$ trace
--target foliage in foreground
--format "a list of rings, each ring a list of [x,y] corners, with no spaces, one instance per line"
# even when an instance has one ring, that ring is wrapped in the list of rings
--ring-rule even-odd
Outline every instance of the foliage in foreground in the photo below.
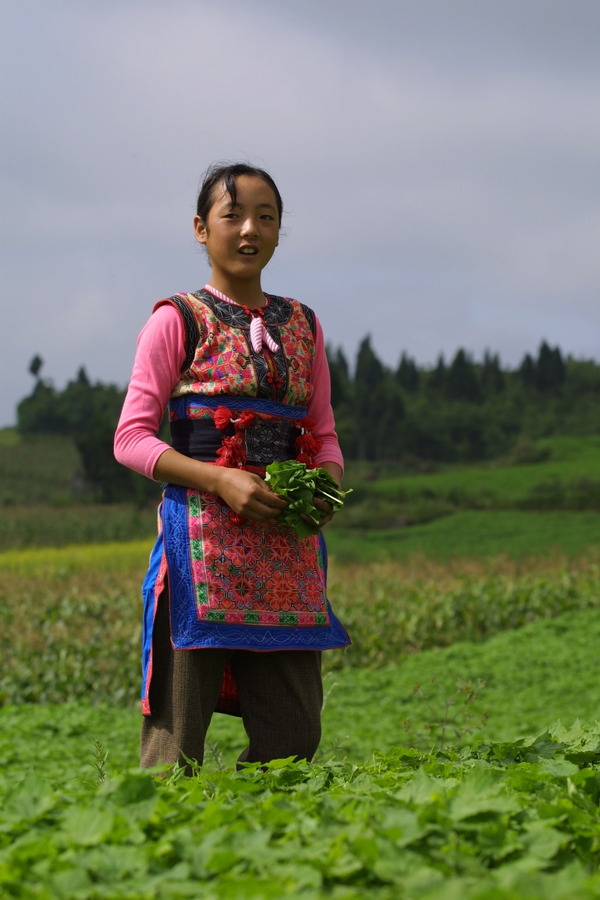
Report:
[[[544,728],[555,717],[592,719],[595,715],[597,646],[600,640],[600,610],[590,610],[538,622],[478,644],[458,643],[448,648],[415,654],[386,669],[353,669],[327,673],[323,740],[316,765],[278,763],[265,772],[234,772],[234,760],[245,743],[240,720],[217,715],[210,729],[206,765],[196,778],[157,781],[134,769],[140,713],[130,708],[72,702],[56,708],[30,704],[0,709],[0,894],[9,898],[52,900],[211,898],[357,898],[453,900],[586,900],[600,897],[600,725]]]
[[[45,900],[90,900],[113,898],[165,900],[188,897],[240,900],[294,896],[315,900],[321,897],[446,900],[583,900],[600,896],[598,806],[600,798],[600,727],[578,725],[569,730],[557,726],[533,738],[485,745],[469,750],[424,753],[402,748],[358,766],[331,761],[311,766],[303,762],[275,761],[263,771],[253,765],[238,773],[202,772],[187,780],[176,770],[162,781],[135,770],[108,774],[100,756],[95,776],[66,791],[31,773],[10,784],[0,814],[0,884],[6,897]]]

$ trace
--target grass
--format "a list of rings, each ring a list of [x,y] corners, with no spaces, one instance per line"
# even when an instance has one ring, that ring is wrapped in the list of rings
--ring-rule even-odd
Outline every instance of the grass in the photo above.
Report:
[[[0,508],[0,545],[4,548],[57,547],[80,544],[127,542],[137,538],[145,538],[148,543],[156,532],[156,506],[139,507],[133,504],[88,504],[78,503],[65,505],[47,504],[24,506],[11,505]]]
[[[492,559],[501,555],[516,561],[547,555],[564,554],[571,557],[583,555],[600,546],[600,516],[595,511],[573,512],[531,512],[508,510],[481,511],[467,510],[408,527],[359,527],[355,519],[355,528],[346,527],[341,513],[336,526],[327,530],[327,543],[332,556],[342,562],[384,560],[408,561],[415,556],[423,555],[439,562],[449,561],[455,557]]]
[[[344,531],[337,545],[343,544],[365,557],[363,538],[375,537],[388,544],[398,544],[400,554],[404,555],[403,544],[412,552],[412,537],[406,534],[436,520],[452,517],[451,532],[465,536],[465,546],[456,548],[456,552],[470,554],[469,518],[459,518],[465,511],[482,513],[475,527],[478,532],[481,524],[488,535],[492,533],[499,513],[518,515],[524,512],[542,514],[596,512],[600,510],[600,436],[585,438],[554,438],[514,451],[512,456],[484,465],[442,467],[437,471],[405,472],[378,464],[350,464],[345,481],[355,487],[342,514],[332,524],[330,531],[335,543],[338,531]],[[587,542],[585,534],[590,519],[576,520],[565,518],[563,531],[570,543],[568,552],[584,552]],[[540,530],[541,520],[523,518],[512,521],[502,537],[519,534],[530,525],[534,542]],[[421,551],[429,533],[422,529],[414,535],[415,550]],[[538,548],[544,553],[551,549],[546,535]],[[440,556],[435,547],[436,534],[432,532],[433,553]],[[495,546],[484,552],[503,552]],[[523,464],[524,456],[536,461]],[[576,546],[575,533],[581,538]],[[353,531],[359,540],[352,541]]]
[[[331,673],[328,678],[332,691],[325,710],[325,745],[335,746],[337,755],[360,759],[368,749],[385,752],[397,745],[418,746],[422,748],[450,745],[475,744],[481,741],[506,741],[534,733],[558,719],[570,726],[577,719],[593,722],[600,719],[597,690],[597,667],[594,659],[600,638],[600,608],[567,614],[495,635],[484,642],[459,641],[448,647],[405,656],[399,663],[374,670],[364,669]]]
[[[432,473],[378,478],[372,485],[373,494],[405,498],[422,495],[451,496],[453,492],[458,499],[463,495],[489,505],[497,504],[510,507],[527,498],[535,485],[541,482],[566,481],[584,476],[594,479],[600,478],[600,435],[586,438],[550,438],[539,442],[539,447],[548,451],[549,458],[535,464],[517,465],[503,464],[502,460],[486,465],[448,467]]]
[[[14,429],[2,429],[0,435],[0,506],[22,503],[49,504],[65,504],[73,501],[83,494],[81,467],[77,451],[71,439],[53,435],[32,435],[23,440]]]
[[[0,573],[14,573],[20,576],[29,575],[34,583],[38,578],[63,580],[69,576],[75,575],[92,577],[104,573],[109,577],[119,576],[124,573],[143,574],[152,544],[150,539],[123,542],[111,542],[96,544],[77,544],[60,547],[44,547],[0,553]]]
[[[458,642],[452,646],[401,657],[396,664],[376,669],[351,669],[329,672],[324,679],[326,698],[323,720],[323,737],[317,758],[318,762],[332,757],[352,763],[366,762],[375,752],[385,754],[400,746],[426,749],[472,745],[489,741],[510,741],[536,733],[559,719],[568,727],[576,721],[600,721],[597,693],[596,655],[600,634],[600,609],[565,615],[494,636],[483,643]],[[245,743],[241,721],[225,716],[216,716],[210,728],[207,766],[232,766]]]
[[[522,452],[485,466],[451,467],[415,475],[382,465],[349,463],[345,486],[353,488],[344,508],[327,530],[332,550],[340,559],[388,557],[392,554],[403,560],[419,552],[444,560],[455,554],[470,556],[483,539],[482,554],[487,556],[505,553],[515,558],[552,552],[556,546],[569,555],[579,555],[598,542],[597,512],[600,508],[600,437],[547,439],[528,449],[536,463],[513,465],[524,456]],[[77,455],[70,439],[38,436],[22,442],[13,430],[0,431],[0,545],[3,549],[117,541],[149,537],[155,533],[155,511],[152,504],[144,509],[130,504],[94,505],[78,494]]]

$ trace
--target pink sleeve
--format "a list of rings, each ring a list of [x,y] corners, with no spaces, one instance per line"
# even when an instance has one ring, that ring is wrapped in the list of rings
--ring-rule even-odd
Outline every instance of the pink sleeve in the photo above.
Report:
[[[320,323],[316,318],[316,349],[312,376],[313,394],[307,409],[307,415],[318,423],[312,432],[323,441],[322,449],[315,456],[315,465],[321,465],[325,462],[333,462],[337,464],[343,469],[343,458],[335,428],[333,412],[331,405],[331,385],[329,368],[325,348],[323,333]]]
[[[161,424],[172,390],[179,380],[185,354],[183,325],[176,309],[168,303],[157,308],[140,333],[131,377],[115,436],[114,447],[115,457],[119,462],[152,479],[157,460],[170,446],[156,436]]]

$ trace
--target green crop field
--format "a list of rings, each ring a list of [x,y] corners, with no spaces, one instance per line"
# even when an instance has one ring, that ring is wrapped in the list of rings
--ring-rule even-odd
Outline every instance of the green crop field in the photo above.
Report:
[[[578,556],[594,552],[600,545],[600,515],[597,511],[575,512],[521,512],[510,510],[480,511],[467,510],[409,527],[366,528],[345,528],[341,516],[339,524],[328,533],[328,545],[332,554],[345,561],[359,560],[367,562],[373,559],[407,561],[419,555],[445,562],[457,557],[470,558],[475,555],[480,558],[506,557],[515,560],[559,554]]]
[[[577,716],[592,723],[596,701],[595,661],[600,629],[599,609],[535,624],[477,645],[465,643],[412,656],[406,665],[328,675],[322,747],[313,765],[288,760],[235,772],[234,759],[244,743],[240,721],[217,716],[210,733],[206,766],[189,780],[177,775],[157,781],[136,768],[137,715],[132,709],[72,702],[59,706],[14,706],[1,709],[0,838],[0,887],[5,897],[80,900],[99,898],[302,898],[428,898],[434,900],[585,900],[599,897],[600,723],[584,725]]]
[[[535,446],[539,454],[537,462],[507,464],[511,460],[502,460],[483,466],[456,466],[425,474],[381,477],[373,485],[374,492],[383,496],[409,497],[423,495],[435,495],[448,496],[454,494],[460,500],[461,496],[489,505],[511,506],[528,498],[538,484],[576,480],[585,476],[591,481],[600,479],[600,437],[574,438],[556,438],[541,439]]]
[[[241,720],[216,715],[210,727],[205,767],[188,780],[176,768],[160,779],[137,768],[141,583],[152,541],[154,510],[66,502],[58,443],[46,461],[39,447],[37,461],[56,480],[39,503],[30,488],[20,505],[5,495],[0,511],[0,634],[0,896],[20,900],[140,900],[298,898],[302,900],[591,900],[600,898],[600,710],[597,663],[600,635],[600,535],[594,489],[598,475],[599,439],[541,441],[528,463],[407,475],[349,467],[346,485],[356,490],[329,532],[329,597],[354,639],[347,651],[325,654],[324,736],[314,764],[288,760],[237,771],[234,763],[245,742]],[[14,481],[22,479],[10,439],[0,440],[0,467],[11,453]],[[583,478],[589,486],[587,502],[576,499]]]

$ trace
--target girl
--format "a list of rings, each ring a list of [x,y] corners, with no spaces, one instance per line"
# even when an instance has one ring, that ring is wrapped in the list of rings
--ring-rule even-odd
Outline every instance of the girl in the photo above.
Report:
[[[282,214],[282,200],[273,179],[264,170],[237,163],[209,168],[201,187],[194,224],[196,240],[207,249],[212,278],[201,291],[179,294],[158,303],[139,337],[133,372],[115,437],[115,455],[120,462],[166,485],[159,516],[159,532],[144,584],[144,613],[141,763],[144,767],[203,759],[205,735],[214,709],[242,716],[249,741],[239,760],[262,763],[282,757],[312,758],[320,741],[322,694],[320,651],[349,644],[348,634],[332,612],[325,595],[325,547],[320,535],[302,540],[277,519],[286,504],[264,482],[265,466],[275,460],[297,459],[325,468],[340,483],[343,465],[330,402],[330,382],[321,327],[313,311],[299,302],[262,292],[261,274],[277,247]],[[156,438],[166,404],[169,408],[172,447]],[[317,500],[322,526],[332,517],[331,507]]]

